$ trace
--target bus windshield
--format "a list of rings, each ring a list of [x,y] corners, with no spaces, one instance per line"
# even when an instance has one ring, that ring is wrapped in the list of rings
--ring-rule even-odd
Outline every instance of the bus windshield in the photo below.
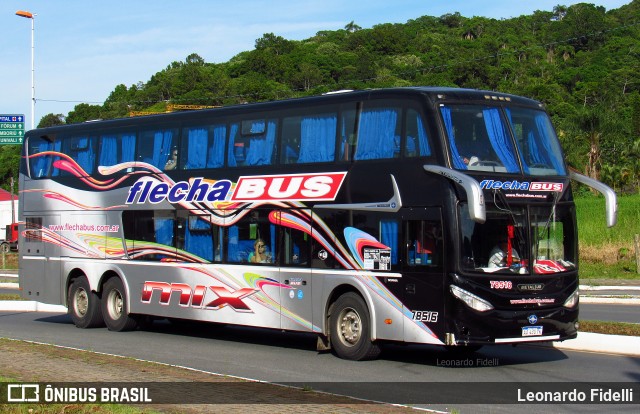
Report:
[[[521,173],[537,176],[566,174],[562,154],[555,132],[545,111],[520,107],[504,108],[481,105],[441,105],[440,110],[443,119],[454,169],[514,173]]]
[[[480,224],[470,219],[466,204],[461,204],[459,211],[461,219],[461,266],[464,271],[482,273],[535,274],[547,274],[571,271],[576,269],[576,251],[574,226],[572,218],[572,209],[566,206],[532,207],[513,207],[508,210],[500,209],[487,209],[487,222]]]

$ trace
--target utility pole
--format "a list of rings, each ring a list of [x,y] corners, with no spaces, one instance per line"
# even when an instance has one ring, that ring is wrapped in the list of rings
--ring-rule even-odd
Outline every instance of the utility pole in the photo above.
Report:
[[[15,223],[16,221],[15,216],[14,197],[14,180],[13,176],[11,176],[10,181],[11,205],[11,223]]]

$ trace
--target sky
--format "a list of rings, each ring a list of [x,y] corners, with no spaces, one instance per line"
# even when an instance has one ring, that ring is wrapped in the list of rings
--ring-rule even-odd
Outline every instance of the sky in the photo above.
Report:
[[[271,32],[290,40],[302,40],[314,36],[318,31],[343,29],[351,20],[364,29],[383,23],[403,23],[422,16],[439,16],[457,12],[466,17],[480,16],[498,19],[530,14],[537,10],[552,11],[554,6],[561,4],[566,6],[581,2],[562,0],[446,0],[368,0],[364,1],[326,0],[237,0],[233,1],[213,0],[111,0],[107,1],[72,0],[3,0],[0,4],[0,78],[3,86],[0,93],[0,114],[25,114],[25,129],[31,129],[31,20],[15,15],[16,11],[25,10],[34,14],[35,96],[35,125],[45,115],[50,113],[67,115],[78,103],[102,104],[118,84],[128,86],[148,81],[152,75],[166,68],[171,62],[182,61],[193,52],[211,63],[223,63],[241,52],[254,49],[255,40]],[[584,1],[612,10],[628,3],[632,0]]]

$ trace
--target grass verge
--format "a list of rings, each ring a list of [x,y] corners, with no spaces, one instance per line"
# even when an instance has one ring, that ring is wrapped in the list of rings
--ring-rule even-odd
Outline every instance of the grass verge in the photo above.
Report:
[[[585,320],[587,321],[580,321],[580,326],[579,331],[614,335],[633,336],[640,336],[640,324],[619,322],[597,321]]]
[[[69,414],[125,414],[158,413],[158,411],[142,410],[127,406],[110,404],[100,405],[96,404],[9,404],[0,404],[0,411],[4,414],[58,414],[62,413]]]
[[[636,269],[634,245],[634,234],[640,234],[640,211],[637,207],[640,203],[640,194],[618,196],[618,224],[611,228],[607,228],[605,222],[605,205],[603,197],[589,196],[575,198],[580,251],[579,256],[580,276],[582,280],[595,279],[640,279],[640,275]]]

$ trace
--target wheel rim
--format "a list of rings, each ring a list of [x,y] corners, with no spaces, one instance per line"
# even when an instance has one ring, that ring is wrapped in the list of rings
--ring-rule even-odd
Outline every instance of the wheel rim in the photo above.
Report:
[[[87,313],[89,304],[89,299],[86,290],[81,288],[81,289],[76,290],[74,297],[74,307],[76,312],[80,317],[84,317]]]
[[[358,343],[362,334],[362,320],[357,311],[352,308],[347,308],[342,311],[338,319],[338,329],[340,342],[346,346],[351,347]]]
[[[107,308],[109,315],[112,320],[118,320],[122,316],[123,310],[123,296],[117,289],[113,289],[109,294],[107,301]]]

